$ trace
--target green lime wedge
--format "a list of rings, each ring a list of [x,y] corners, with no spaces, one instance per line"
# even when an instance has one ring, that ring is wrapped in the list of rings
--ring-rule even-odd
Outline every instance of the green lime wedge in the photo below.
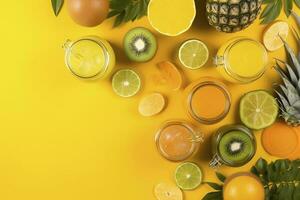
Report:
[[[256,90],[258,91],[254,91],[250,92],[243,96],[240,102],[240,117],[242,122],[248,127],[255,130],[259,130],[267,127],[271,125],[276,121],[279,109],[278,106],[276,99],[271,95],[267,92],[262,90]]]
[[[112,87],[114,92],[118,95],[122,97],[129,97],[133,96],[139,91],[141,86],[141,82],[140,78],[137,73],[132,70],[128,69],[122,69],[124,70],[120,70],[114,74],[112,81]]]
[[[178,187],[184,190],[193,190],[195,189],[201,184],[202,180],[202,173],[200,169],[196,164],[188,162],[187,162],[178,166],[175,172],[175,180]]]
[[[207,47],[202,41],[193,39],[194,40],[189,40],[183,43],[180,48],[179,51],[179,59],[182,65],[187,68],[192,69],[198,69],[202,67],[207,61],[209,56],[209,52]]]

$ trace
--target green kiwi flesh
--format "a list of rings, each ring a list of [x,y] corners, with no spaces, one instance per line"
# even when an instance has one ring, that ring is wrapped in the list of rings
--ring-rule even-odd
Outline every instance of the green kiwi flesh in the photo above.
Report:
[[[221,158],[227,162],[230,163],[239,163],[247,161],[251,156],[255,150],[255,148],[249,135],[241,131],[231,131],[227,133],[220,139],[220,142],[218,148],[219,153]]]
[[[157,42],[155,37],[148,29],[140,27],[132,29],[125,35],[123,46],[124,45],[125,52],[127,56],[131,61],[140,62],[145,62],[150,60],[155,56],[157,49]]]

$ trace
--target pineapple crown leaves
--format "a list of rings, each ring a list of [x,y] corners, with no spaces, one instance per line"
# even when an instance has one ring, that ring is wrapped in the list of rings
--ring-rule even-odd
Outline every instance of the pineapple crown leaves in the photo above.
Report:
[[[296,160],[292,161],[283,159],[268,163],[265,159],[260,158],[256,163],[251,169],[251,173],[258,177],[265,189],[265,200],[300,200],[300,160]],[[214,191],[206,194],[201,200],[223,200],[223,190],[224,184],[226,177],[223,175],[217,172],[217,177],[221,183],[206,182]],[[220,175],[223,177],[220,180]]]
[[[277,59],[274,67],[275,69],[281,77],[283,84],[280,84],[278,88],[275,91],[278,97],[277,100],[279,104],[280,110],[281,111],[280,116],[290,125],[296,126],[300,124],[300,55],[300,51],[297,57],[293,50],[286,41],[281,38],[284,44],[287,56],[287,62],[282,61]],[[292,14],[295,18],[297,23],[300,28],[300,17],[296,13],[292,12]],[[300,42],[299,38],[300,38],[298,33],[294,28],[293,32],[295,37],[298,41],[298,45],[300,46]],[[285,71],[281,65],[283,65],[286,69]]]
[[[107,18],[116,17],[114,23],[114,27],[116,27],[122,24],[130,21],[134,21],[137,19],[139,19],[144,16],[147,15],[147,8],[150,0],[110,0],[110,11]]]
[[[273,21],[278,18],[282,9],[284,10],[286,16],[288,17],[291,15],[294,3],[296,4],[296,6],[300,8],[300,0],[262,0],[262,3],[266,5],[261,15],[260,14],[260,19],[262,19],[261,23],[263,24],[267,24]]]

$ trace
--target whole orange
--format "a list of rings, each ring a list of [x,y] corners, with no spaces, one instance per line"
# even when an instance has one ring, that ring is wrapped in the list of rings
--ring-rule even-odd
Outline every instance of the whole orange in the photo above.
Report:
[[[224,186],[223,192],[223,196],[224,200],[264,200],[265,198],[264,187],[258,178],[250,173],[246,172],[241,172],[243,173],[238,173],[234,174],[226,179]]]
[[[106,18],[108,14],[109,10],[109,0],[67,0],[66,5],[67,3],[67,8],[71,17],[74,21],[80,25],[90,27],[96,26],[103,22]]]

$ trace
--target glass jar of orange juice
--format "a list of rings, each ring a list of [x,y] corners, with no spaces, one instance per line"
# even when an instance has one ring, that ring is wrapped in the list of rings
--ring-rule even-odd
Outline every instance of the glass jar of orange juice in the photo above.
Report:
[[[217,67],[217,69],[220,73],[226,80],[234,83],[238,83],[243,84],[252,82],[260,78],[264,73],[266,69],[268,62],[268,55],[266,50],[262,44],[252,39],[240,37],[231,40],[222,45],[218,51],[217,55],[214,60],[214,62]]]
[[[226,85],[220,81],[214,78],[208,77],[204,77],[190,84],[184,91],[184,105],[187,111],[188,115],[197,121],[204,124],[213,124],[218,122],[225,118],[229,111],[231,106],[231,95]]]
[[[159,152],[163,157],[171,161],[181,161],[185,160],[190,157],[197,152],[200,143],[204,141],[204,137],[202,133],[195,127],[189,123],[181,120],[175,120],[173,121],[169,121],[161,125],[161,126],[157,132],[155,138],[156,145]]]
[[[96,36],[87,36],[74,41],[67,40],[63,46],[65,49],[65,61],[68,68],[74,75],[80,78],[87,79],[98,79],[98,78],[102,79],[107,77],[112,71],[115,65],[115,55],[112,47],[107,41]]]

